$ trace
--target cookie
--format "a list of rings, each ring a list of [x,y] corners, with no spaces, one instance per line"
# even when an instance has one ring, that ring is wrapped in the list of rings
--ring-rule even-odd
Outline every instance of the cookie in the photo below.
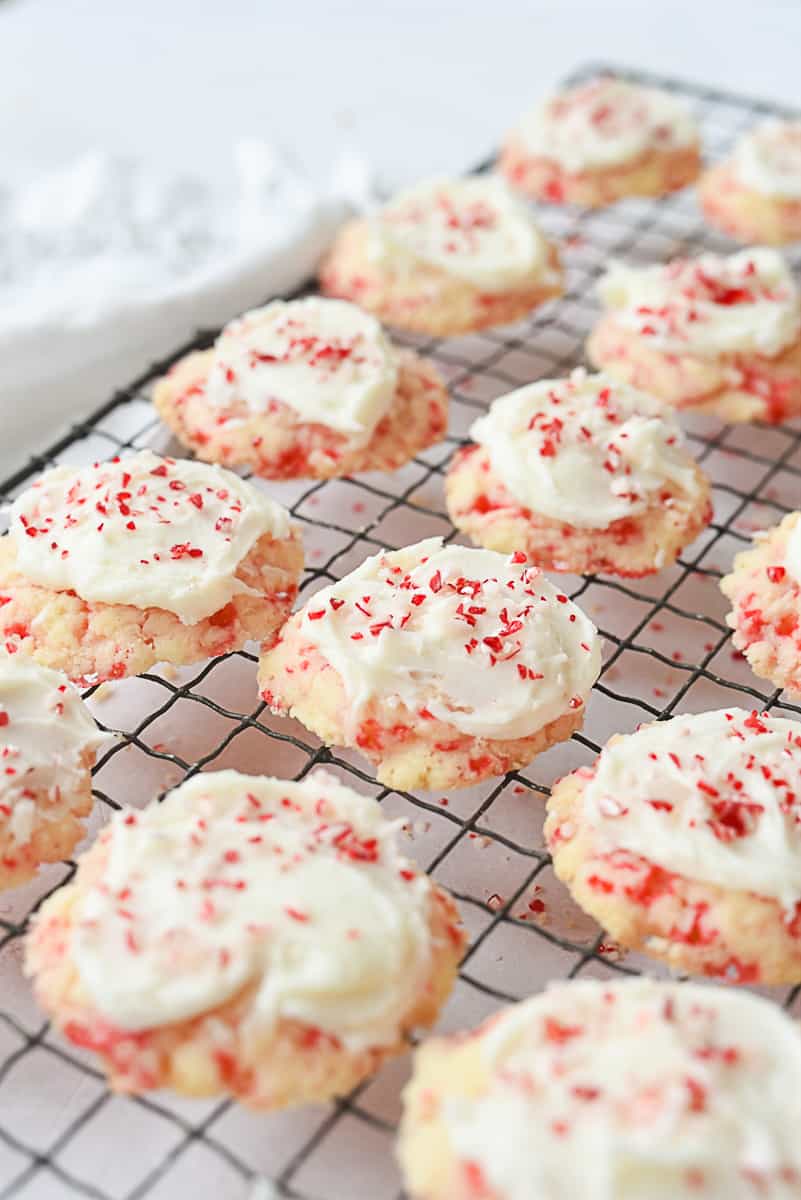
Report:
[[[699,182],[699,198],[706,220],[740,242],[776,245],[801,240],[801,122],[771,119],[751,130],[738,141],[730,157],[704,172]]]
[[[801,511],[787,514],[777,527],[757,535],[753,548],[736,556],[732,572],[721,580],[721,590],[732,603],[732,610],[726,620],[734,631],[732,640],[736,648],[744,653],[755,674],[786,690],[791,697],[801,697]]]
[[[406,1089],[398,1153],[409,1193],[416,1200],[717,1200],[721,1197],[792,1200],[801,1185],[801,1152],[796,1131],[801,1112],[801,1038],[796,1023],[774,1004],[754,995],[704,986],[637,979],[611,982],[587,981],[553,984],[542,994],[502,1010],[470,1034],[429,1040],[416,1054],[413,1079]]]
[[[199,458],[229,467],[249,466],[254,473],[267,479],[326,478],[373,470],[395,470],[442,437],[447,426],[447,392],[435,368],[411,351],[395,349],[374,317],[343,301],[313,297],[288,302],[276,301],[226,325],[212,350],[192,353],[180,360],[155,387],[152,401],[165,423]]]
[[[321,291],[355,302],[393,326],[434,336],[452,335],[517,321],[546,301],[563,293],[562,272],[557,250],[546,241],[525,204],[516,197],[500,177],[489,175],[422,183],[398,195],[376,214],[346,224],[320,268]]]
[[[80,861],[75,878],[45,901],[27,941],[27,966],[38,1000],[67,1039],[98,1054],[114,1089],[133,1093],[163,1086],[193,1097],[228,1093],[253,1108],[272,1109],[326,1099],[347,1092],[389,1056],[404,1051],[409,1030],[433,1023],[452,985],[465,939],[451,899],[401,854],[399,824],[385,820],[377,802],[340,784],[334,776],[319,771],[300,783],[224,772],[195,775],[159,803],[118,813]]]
[[[218,467],[141,453],[84,468],[57,467],[43,474],[12,506],[9,533],[0,539],[0,637],[8,649],[22,648],[42,664],[61,670],[74,681],[86,684],[141,673],[162,660],[183,665],[241,648],[249,640],[270,640],[290,614],[303,561],[300,537],[285,510],[253,485]]]
[[[591,768],[581,768],[561,780],[552,791],[545,830],[557,876],[566,883],[577,902],[623,946],[640,949],[676,968],[733,982],[777,984],[801,981],[801,724],[769,714],[730,709],[683,716],[641,727],[634,734],[612,738]]]
[[[491,551],[468,549],[432,538],[401,550],[377,554],[337,583],[318,592],[288,622],[274,646],[261,655],[259,681],[262,696],[273,711],[293,716],[329,744],[354,747],[376,765],[379,782],[398,789],[462,787],[525,765],[537,754],[568,737],[582,724],[585,700],[601,669],[598,633],[585,614],[520,555],[508,558]]]
[[[607,76],[557,94],[533,109],[508,136],[498,165],[511,184],[536,200],[593,207],[605,206],[630,196],[660,196],[684,187],[695,180],[700,170],[700,145],[695,123],[683,104],[667,93]]]
[[[586,352],[594,365],[675,407],[700,409],[730,421],[760,420],[777,423],[801,414],[801,295],[780,253],[769,248],[755,248],[725,257],[711,254],[644,268],[612,264],[598,287],[605,312],[589,339]]]
[[[475,442],[455,455],[445,482],[448,511],[454,524],[479,545],[504,553],[523,552],[530,562],[544,569],[580,573],[602,572],[634,577],[654,572],[674,562],[683,547],[694,540],[712,517],[709,482],[686,449],[681,428],[660,402],[604,374],[589,375],[579,367],[567,379],[538,381],[498,398],[469,431]]]
[[[85,833],[82,820],[92,809],[91,771],[98,750],[109,739],[98,728],[80,696],[62,674],[41,666],[24,654],[0,651],[0,890],[17,886],[33,878],[39,865],[68,858]]]

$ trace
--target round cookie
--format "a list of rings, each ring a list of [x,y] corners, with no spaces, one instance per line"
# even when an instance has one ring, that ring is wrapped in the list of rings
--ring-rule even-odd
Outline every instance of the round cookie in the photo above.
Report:
[[[259,672],[261,695],[273,711],[293,715],[328,744],[357,748],[376,766],[379,782],[398,789],[462,787],[528,764],[536,754],[569,737],[582,724],[585,699],[601,670],[598,633],[586,616],[520,555],[508,558],[490,551],[469,549],[432,538],[401,550],[374,555],[342,580],[316,593],[303,609],[293,615],[275,645],[262,653]]]
[[[801,1150],[796,1132],[801,1114],[801,1037],[796,1024],[776,1005],[758,996],[704,986],[637,979],[613,982],[586,981],[552,984],[544,993],[504,1009],[468,1035],[430,1039],[416,1052],[413,1078],[406,1089],[398,1150],[407,1188],[413,1200],[714,1200],[793,1199],[801,1183]]]
[[[768,248],[754,248],[725,257],[711,254],[644,268],[613,263],[598,287],[605,311],[587,343],[587,354],[594,365],[677,408],[689,407],[712,413],[727,421],[761,420],[777,424],[801,413],[801,293],[780,254]]]
[[[740,242],[776,245],[801,240],[801,122],[772,119],[761,124],[740,139],[729,158],[705,171],[699,182],[699,198],[706,220]]]
[[[290,614],[303,561],[300,537],[287,512],[254,486],[227,471],[200,463],[162,458],[146,451],[86,468],[58,467],[43,474],[12,506],[9,533],[0,539],[0,636],[8,649],[21,648],[45,665],[64,671],[74,681],[86,684],[142,673],[161,660],[183,665],[239,649],[249,640],[270,640]]]
[[[38,1000],[68,1040],[99,1054],[114,1090],[136,1092],[164,1086],[190,1096],[230,1094],[253,1108],[274,1109],[342,1095],[378,1068],[384,1058],[404,1051],[409,1030],[432,1023],[451,988],[465,939],[452,900],[400,853],[398,823],[386,821],[377,802],[341,785],[335,777],[319,771],[299,783],[226,772],[198,775],[142,811],[120,811],[81,860],[74,880],[47,899],[27,940],[27,966]]]
[[[676,968],[733,982],[775,984],[801,981],[801,724],[767,714],[731,709],[678,717],[641,727],[634,734],[612,738],[592,767],[572,772],[553,787],[545,829],[557,876],[566,883],[577,902],[623,946],[640,949]]]
[[[580,573],[604,572],[635,578],[668,567],[712,518],[709,482],[685,448],[681,428],[658,401],[603,374],[589,375],[579,367],[567,379],[539,381],[498,398],[469,431],[476,443],[457,453],[445,481],[447,507],[453,523],[481,546],[504,553],[522,551],[532,563],[544,569]]]
[[[443,436],[447,423],[447,392],[435,368],[413,352],[394,348],[375,318],[346,302],[315,297],[287,302],[275,301],[226,325],[212,350],[195,352],[180,360],[154,388],[153,403],[167,425],[199,458],[231,467],[246,465],[262,478],[330,478],[363,471],[396,469]]]
[[[801,697],[801,511],[786,515],[779,525],[757,536],[753,548],[736,556],[732,572],[721,580],[721,590],[732,603],[732,610],[726,621],[734,631],[732,640],[736,648],[742,651],[756,675],[787,691],[790,696]]]
[[[517,321],[544,302],[562,294],[562,272],[557,250],[545,240],[528,208],[498,176],[489,175],[422,183],[401,193],[374,215],[348,223],[341,231],[320,269],[321,291],[350,300],[396,327],[435,336],[452,335]]]
[[[67,859],[85,832],[82,820],[92,809],[91,771],[98,750],[109,738],[100,732],[76,690],[62,674],[41,666],[24,654],[0,651],[0,890],[23,884],[35,875],[38,865]]]
[[[512,185],[536,200],[593,207],[605,206],[630,196],[660,196],[684,187],[697,178],[700,167],[700,148],[697,128],[685,106],[667,93],[604,76],[555,95],[532,110],[508,136],[498,165]]]

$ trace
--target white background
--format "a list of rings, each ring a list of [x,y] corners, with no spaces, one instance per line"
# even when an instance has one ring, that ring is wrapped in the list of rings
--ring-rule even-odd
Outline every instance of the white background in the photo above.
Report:
[[[61,159],[92,146],[145,153],[211,171],[222,169],[225,149],[238,134],[255,133],[285,141],[314,174],[321,174],[345,139],[366,151],[387,183],[468,165],[494,146],[505,125],[561,76],[583,61],[601,59],[649,68],[801,105],[801,0],[563,0],[549,3],[509,0],[159,0],[0,0],[0,153],[5,161]]]

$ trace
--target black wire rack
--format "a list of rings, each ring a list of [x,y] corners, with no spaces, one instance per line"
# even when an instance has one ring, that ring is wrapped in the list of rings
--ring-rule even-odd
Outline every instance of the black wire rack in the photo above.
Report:
[[[732,646],[718,581],[753,532],[801,505],[801,420],[780,427],[727,425],[697,415],[685,421],[691,445],[714,483],[715,520],[675,566],[645,581],[626,582],[608,577],[568,578],[569,590],[599,625],[606,642],[605,667],[588,705],[585,729],[520,772],[447,796],[400,793],[378,787],[362,758],[324,747],[297,723],[271,716],[257,696],[255,654],[247,650],[188,669],[162,668],[139,678],[93,688],[85,694],[100,723],[122,734],[96,765],[93,833],[121,803],[143,804],[195,771],[227,767],[299,778],[321,763],[382,802],[388,813],[405,821],[409,853],[456,895],[472,940],[441,1029],[463,1028],[556,978],[591,977],[660,969],[610,943],[556,882],[542,838],[543,799],[555,777],[592,759],[611,732],[631,730],[644,720],[728,705],[767,708],[801,717],[801,708],[761,684]],[[226,1101],[186,1101],[162,1092],[129,1099],[110,1094],[92,1057],[61,1040],[36,1010],[21,972],[22,940],[32,913],[74,870],[73,863],[45,867],[30,885],[0,896],[0,1200],[184,1200],[242,1200],[252,1194],[311,1200],[396,1200],[401,1186],[391,1151],[408,1060],[396,1060],[343,1101],[277,1115],[252,1114]],[[732,250],[731,243],[704,227],[691,190],[659,201],[629,200],[597,213],[553,207],[541,211],[542,225],[565,248],[567,295],[516,326],[445,340],[397,336],[434,361],[449,382],[452,404],[449,437],[395,474],[269,487],[303,527],[308,559],[300,600],[357,566],[366,554],[436,534],[455,537],[443,503],[442,475],[474,418],[499,394],[540,377],[561,375],[582,361],[583,342],[597,314],[593,284],[611,256],[642,263],[706,249]],[[210,330],[149,370],[0,485],[0,500],[8,501],[43,469],[57,462],[84,463],[145,447],[180,452],[160,425],[147,396],[154,380],[177,358],[214,340]],[[605,64],[592,64],[573,74],[571,84],[605,72],[668,89],[686,99],[701,124],[706,154],[714,161],[755,121],[767,115],[795,115],[775,105]],[[796,989],[761,989],[789,1008],[801,1004]]]

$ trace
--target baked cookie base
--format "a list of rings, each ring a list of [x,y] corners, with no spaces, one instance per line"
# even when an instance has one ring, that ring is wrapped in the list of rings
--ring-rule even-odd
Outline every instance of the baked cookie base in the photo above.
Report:
[[[354,302],[383,321],[400,328],[433,336],[448,336],[515,322],[543,303],[563,293],[562,269],[556,248],[549,244],[546,270],[519,289],[495,293],[488,293],[433,266],[421,264],[404,273],[377,267],[368,257],[368,222],[357,219],[344,227],[321,266],[319,276],[321,292]]]
[[[641,951],[668,964],[671,968],[735,983],[790,984],[801,981],[801,905],[789,918],[777,901],[742,890],[730,890],[672,873],[629,851],[601,852],[594,844],[594,832],[583,817],[583,790],[593,771],[583,768],[557,782],[549,799],[545,833],[557,877],[566,885],[581,908],[593,917],[622,946]]]
[[[397,1146],[397,1155],[409,1194],[416,1200],[505,1200],[481,1177],[477,1164],[460,1158],[453,1147],[442,1114],[446,1106],[476,1099],[488,1090],[492,1081],[482,1054],[482,1042],[480,1036],[430,1039],[415,1052],[413,1076],[403,1092],[403,1112]]]
[[[773,358],[755,354],[726,355],[709,360],[664,353],[647,345],[647,339],[621,328],[611,315],[601,318],[587,341],[587,354],[593,365],[663,401],[666,405],[709,413],[725,421],[736,422],[759,420],[777,424],[801,414],[801,338]]]
[[[733,645],[743,653],[755,674],[784,689],[794,698],[801,698],[801,584],[794,580],[784,566],[787,543],[792,531],[801,521],[801,511],[787,514],[779,525],[757,540],[753,548],[735,556],[732,573],[723,578],[720,585],[722,592],[732,602],[732,612],[725,618],[733,631]]]
[[[88,816],[93,806],[91,769],[95,761],[95,750],[84,750],[77,762],[82,774],[79,785],[67,794],[58,787],[48,790],[32,788],[33,794],[30,798],[35,808],[31,837],[21,845],[11,836],[6,820],[0,826],[0,891],[20,886],[34,877],[40,865],[61,861],[69,857],[77,844],[84,838],[85,830],[82,819]]]
[[[705,219],[735,240],[747,244],[781,245],[801,240],[801,200],[765,195],[749,189],[741,184],[728,163],[721,163],[705,171],[698,184],[698,197]]]
[[[696,179],[700,170],[700,150],[698,144],[664,151],[653,150],[629,162],[602,169],[569,172],[553,160],[532,155],[518,135],[512,134],[502,150],[498,165],[500,170],[514,187],[535,200],[593,208],[604,207],[630,196],[657,197],[684,188]]]
[[[100,1056],[114,1091],[136,1093],[163,1087],[194,1098],[230,1094],[250,1108],[270,1110],[323,1101],[346,1093],[376,1070],[384,1060],[407,1050],[406,1034],[414,1028],[431,1026],[452,987],[465,941],[453,900],[437,887],[432,891],[429,920],[432,943],[431,976],[407,1015],[396,1044],[352,1052],[324,1031],[287,1018],[259,1034],[250,1020],[256,985],[250,985],[224,1004],[200,1016],[136,1033],[114,1028],[92,1005],[70,958],[71,931],[84,894],[103,871],[107,844],[101,837],[82,859],[74,882],[58,890],[46,901],[27,940],[26,973],[33,977],[37,1000],[69,1041]]]
[[[274,712],[297,719],[329,745],[347,746],[358,750],[377,767],[377,780],[386,786],[405,791],[420,789],[438,790],[471,786],[482,780],[522,768],[553,745],[569,738],[583,723],[584,706],[569,711],[527,738],[496,740],[468,735],[429,714],[425,707],[414,713],[401,704],[390,708],[371,700],[354,719],[341,676],[304,637],[298,613],[285,626],[277,642],[261,654],[258,685],[263,699]]]
[[[198,458],[228,467],[249,466],[256,475],[269,479],[311,478],[322,479],[375,470],[389,471],[399,468],[424,449],[440,440],[446,431],[448,394],[435,368],[411,351],[400,351],[398,385],[391,408],[380,421],[367,445],[354,445],[347,437],[321,424],[303,423],[289,407],[274,400],[265,414],[254,414],[244,406],[224,412],[208,404],[204,388],[214,356],[212,350],[192,353],[180,361],[155,386],[152,400],[164,423]]]
[[[709,483],[702,471],[695,466],[696,494],[665,489],[657,504],[643,514],[618,520],[603,530],[579,528],[538,514],[519,505],[492,468],[489,453],[481,446],[468,446],[455,456],[445,480],[446,503],[452,522],[476,544],[508,555],[521,550],[532,563],[547,571],[565,571],[579,574],[604,573],[633,578],[657,572],[675,561],[682,549],[693,541],[712,519]]]
[[[253,547],[237,568],[237,578],[258,591],[256,595],[237,594],[224,608],[193,625],[184,625],[175,614],[159,608],[85,601],[71,591],[55,591],[30,582],[17,571],[15,548],[10,536],[0,537],[0,637],[8,649],[22,649],[43,665],[63,671],[73,681],[82,686],[142,673],[162,660],[177,665],[189,664],[239,649],[249,640],[270,641],[287,619],[297,593],[297,582],[304,563],[300,533],[295,529],[287,539],[277,540],[265,535]]]

